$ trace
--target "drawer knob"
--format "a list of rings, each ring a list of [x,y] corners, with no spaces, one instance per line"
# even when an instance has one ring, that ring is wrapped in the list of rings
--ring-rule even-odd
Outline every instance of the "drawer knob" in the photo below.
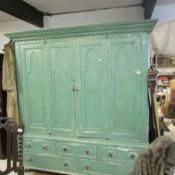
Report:
[[[114,153],[110,151],[108,153],[109,157],[113,157],[114,155]]]
[[[68,161],[67,163],[66,161],[64,164],[64,167],[68,167],[69,165]]]
[[[45,145],[43,145],[43,150],[48,150],[48,145],[43,144]]]
[[[86,170],[89,170],[90,169],[90,165],[88,164],[86,164],[85,167]]]
[[[31,156],[28,156],[27,159],[27,161],[32,161],[32,160]]]
[[[90,150],[85,150],[86,155],[89,155],[90,154]]]
[[[135,159],[137,157],[137,153],[133,152],[131,152],[130,151],[129,156],[131,159]]]
[[[64,152],[68,152],[69,149],[66,147],[64,147],[63,150]]]
[[[27,148],[32,148],[32,144],[30,143],[28,143],[26,144]]]

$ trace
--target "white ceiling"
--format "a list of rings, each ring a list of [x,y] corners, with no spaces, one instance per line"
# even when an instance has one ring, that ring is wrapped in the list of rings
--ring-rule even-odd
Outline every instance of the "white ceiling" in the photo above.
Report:
[[[2,22],[6,22],[16,20],[18,19],[16,18],[15,17],[8,14],[2,11],[0,11],[0,24]]]
[[[142,3],[143,0],[23,0],[37,9],[43,12],[49,13],[52,14],[67,13],[83,11],[94,10],[108,8],[122,7],[129,6],[134,6]],[[5,22],[16,20],[17,20],[17,18],[2,11],[0,11],[0,23]]]
[[[175,4],[175,0],[157,0],[156,5],[159,6],[164,5]]]
[[[76,12],[81,11],[85,11],[98,9],[111,8],[119,7],[132,6],[136,5],[141,4],[143,0],[24,0],[24,1],[41,11],[46,12],[51,14],[62,13]]]

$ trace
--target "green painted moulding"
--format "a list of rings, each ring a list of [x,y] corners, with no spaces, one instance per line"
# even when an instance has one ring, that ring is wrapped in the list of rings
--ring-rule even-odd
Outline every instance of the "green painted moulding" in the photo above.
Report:
[[[19,40],[23,41],[23,39],[31,39],[44,38],[48,38],[60,35],[73,36],[84,34],[91,33],[89,34],[96,33],[110,32],[125,33],[135,31],[137,32],[140,31],[148,33],[150,33],[154,27],[157,22],[157,20],[141,20],[143,21],[131,22],[113,23],[109,23],[92,25],[88,25],[72,27],[61,28],[49,29],[44,29],[29,31],[24,32],[8,33],[4,35],[6,36],[14,41],[18,41]]]

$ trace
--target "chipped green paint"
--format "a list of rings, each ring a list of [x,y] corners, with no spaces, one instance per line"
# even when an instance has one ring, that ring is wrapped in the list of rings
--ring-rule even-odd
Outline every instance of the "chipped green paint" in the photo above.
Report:
[[[154,20],[149,20],[140,22],[113,24],[106,24],[76,27],[57,29],[48,29],[8,34],[6,35],[15,41],[17,74],[18,97],[20,106],[20,115],[23,120],[25,125],[24,144],[24,160],[25,168],[44,170],[55,172],[71,174],[90,175],[96,174],[103,175],[129,175],[137,156],[144,148],[147,144],[147,125],[148,121],[147,100],[147,86],[146,82],[147,70],[147,55],[148,35],[156,21]]]

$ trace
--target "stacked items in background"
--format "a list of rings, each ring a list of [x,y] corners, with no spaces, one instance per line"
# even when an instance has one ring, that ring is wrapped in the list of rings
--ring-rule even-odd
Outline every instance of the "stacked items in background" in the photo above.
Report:
[[[174,127],[175,121],[175,59],[174,57],[160,56],[156,56],[155,59],[155,61],[153,65],[154,69],[156,69],[157,73],[156,84],[156,90],[155,88],[156,94],[156,100],[158,108],[156,109],[158,110],[157,113],[159,118],[160,124],[161,135],[166,135],[170,136],[175,142],[175,125]]]
[[[0,119],[4,117],[6,117],[6,103],[7,95],[5,91],[3,91],[2,86],[2,70],[3,56],[4,55],[0,54]],[[0,129],[0,159],[5,159],[6,157],[6,143],[7,139],[6,134],[7,134],[5,130],[4,129]]]
[[[153,119],[157,121],[156,124],[157,128],[162,128],[157,130],[159,133],[158,135],[160,136],[160,131],[161,129],[161,134],[166,134],[175,133],[174,123],[175,117],[175,109],[174,100],[175,88],[173,84],[174,84],[175,74],[175,40],[174,38],[175,34],[174,29],[175,31],[175,20],[173,20],[165,23],[156,25],[156,26],[151,34],[151,43],[152,47],[151,54],[152,59],[151,62],[151,71],[152,71],[156,72],[155,85],[155,89],[154,87],[155,93],[154,92],[155,101],[154,99],[155,113],[156,118],[153,115]]]
[[[173,79],[171,80],[169,80],[169,82],[166,88],[164,87],[162,90],[158,89],[157,90],[157,102],[159,102],[159,106],[160,106],[158,111],[159,117],[164,117],[172,119],[175,119],[175,80]]]
[[[161,128],[163,128],[163,135],[165,135],[171,137],[174,142],[175,140],[175,125],[174,127],[175,121],[175,80],[170,80],[170,85],[169,85],[167,97],[164,104],[160,106],[161,113],[162,113],[164,117],[161,119],[163,119],[162,121],[162,125],[165,126]]]
[[[170,88],[168,90],[167,100],[165,102],[164,106],[161,107],[162,111],[163,112],[165,117],[171,119],[175,119],[175,80],[170,80]]]

